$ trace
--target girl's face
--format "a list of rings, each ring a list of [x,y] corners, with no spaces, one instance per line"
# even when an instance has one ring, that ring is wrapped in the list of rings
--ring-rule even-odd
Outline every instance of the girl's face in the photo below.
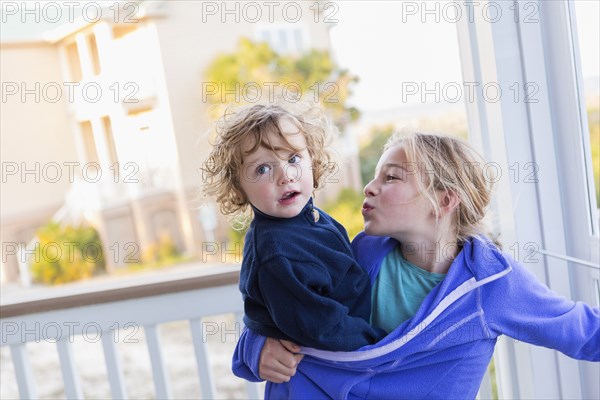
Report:
[[[271,150],[261,146],[253,153],[245,157],[239,175],[241,188],[252,205],[265,214],[276,217],[285,218],[292,218],[300,213],[311,197],[313,188],[312,161],[307,149],[305,137],[293,123],[283,119],[279,124],[282,131],[291,146],[301,150],[297,152],[291,152],[285,149],[287,143],[275,133],[270,134],[270,141],[275,149],[279,149],[276,154]]]
[[[416,163],[409,163],[402,145],[397,145],[384,152],[377,165],[374,179],[366,185],[364,189],[365,199],[362,210],[366,234],[380,236],[390,236],[404,243],[413,241],[418,242],[430,239],[435,236],[435,218],[432,205],[420,191],[418,181],[423,176],[418,172]]]

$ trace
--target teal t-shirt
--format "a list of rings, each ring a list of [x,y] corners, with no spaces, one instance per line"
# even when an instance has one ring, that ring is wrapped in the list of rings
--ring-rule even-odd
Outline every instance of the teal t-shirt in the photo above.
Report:
[[[374,283],[371,294],[372,302],[371,324],[381,328],[389,333],[406,320],[413,317],[424,299],[435,286],[445,278],[446,274],[431,273],[405,260],[398,246],[385,257],[382,263],[380,271]]]

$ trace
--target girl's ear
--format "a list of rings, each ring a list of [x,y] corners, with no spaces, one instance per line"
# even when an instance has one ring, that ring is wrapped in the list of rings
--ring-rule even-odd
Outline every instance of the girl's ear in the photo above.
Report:
[[[447,190],[440,193],[440,208],[442,215],[448,215],[452,213],[456,209],[460,203],[460,199],[455,191]]]

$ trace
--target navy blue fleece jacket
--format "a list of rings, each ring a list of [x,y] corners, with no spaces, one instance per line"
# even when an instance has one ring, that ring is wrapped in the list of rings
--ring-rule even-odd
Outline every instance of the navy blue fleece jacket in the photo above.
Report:
[[[355,261],[347,234],[344,228],[326,213],[315,208],[311,198],[300,214],[292,218],[278,218],[267,215],[254,208],[255,216],[246,235],[239,287],[243,296],[245,313],[244,322],[247,327],[264,336],[290,340],[299,344],[325,350],[348,351],[373,343],[385,336],[385,332],[369,325],[371,284],[367,272]]]

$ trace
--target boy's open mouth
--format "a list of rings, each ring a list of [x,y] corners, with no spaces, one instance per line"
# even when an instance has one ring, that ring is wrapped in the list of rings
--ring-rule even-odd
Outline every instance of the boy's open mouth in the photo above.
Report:
[[[285,192],[284,194],[280,199],[280,201],[283,201],[291,199],[295,197],[301,193],[296,191],[295,191]]]

